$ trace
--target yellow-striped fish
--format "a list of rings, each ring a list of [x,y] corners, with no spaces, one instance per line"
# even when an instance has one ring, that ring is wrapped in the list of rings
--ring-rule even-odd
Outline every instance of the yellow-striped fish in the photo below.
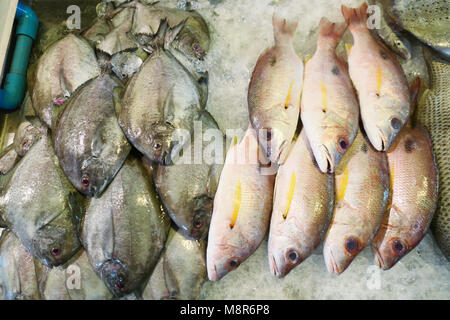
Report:
[[[319,25],[319,34],[316,51],[305,67],[304,87],[302,97],[301,119],[316,160],[321,171],[332,173],[338,165],[342,157],[352,144],[358,130],[359,112],[359,107],[348,72],[346,63],[336,55],[336,47],[346,28],[345,24],[338,24],[330,22],[326,18],[322,18]]]
[[[258,137],[260,145],[266,156],[271,162],[280,164],[284,162],[296,129],[300,110],[300,97],[303,79],[303,62],[294,50],[293,39],[297,26],[297,22],[289,21],[273,16],[273,25],[275,45],[264,52],[259,58],[253,71],[248,91],[248,105],[251,125],[257,130],[261,131]]]
[[[389,198],[389,169],[386,154],[376,151],[359,131],[353,145],[345,155],[335,173],[336,181],[336,201],[333,218],[325,240],[323,252],[328,271],[332,273],[341,274],[350,264],[357,254],[366,247],[378,230],[385,214]]]
[[[374,39],[367,26],[367,5],[365,2],[360,8],[349,8],[342,5],[342,13],[354,38],[354,44],[348,54],[349,75],[358,94],[361,116],[366,134],[374,148],[379,151],[387,151],[394,141],[409,118],[410,112],[410,100],[407,79],[394,54],[382,44]]]
[[[273,208],[269,236],[268,254],[271,273],[279,277],[283,277],[293,268],[309,256],[321,241],[330,222],[333,208],[334,188],[334,179],[332,175],[321,173],[315,162],[304,129],[294,143],[284,164],[279,167],[276,179]]]
[[[274,183],[274,175],[264,175],[258,158],[259,148],[255,130],[249,128],[241,142],[237,144],[233,144],[228,151],[215,196],[212,216],[208,238],[207,255],[207,266],[208,276],[211,281],[217,281],[229,272],[235,269],[257,249],[264,237],[269,227],[270,215],[272,208],[272,198]]]

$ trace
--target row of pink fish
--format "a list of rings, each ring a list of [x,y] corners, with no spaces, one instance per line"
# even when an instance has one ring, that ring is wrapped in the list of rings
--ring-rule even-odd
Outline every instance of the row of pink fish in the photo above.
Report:
[[[427,231],[437,205],[438,175],[430,138],[425,129],[410,119],[421,83],[419,78],[408,87],[406,78],[394,54],[372,36],[367,26],[367,3],[358,8],[341,7],[346,24],[332,23],[325,18],[320,21],[316,53],[304,63],[294,51],[293,40],[297,24],[273,16],[275,45],[264,52],[257,61],[249,86],[248,99],[250,126],[240,143],[236,139],[228,151],[215,198],[207,249],[207,267],[209,280],[216,281],[237,268],[259,247],[265,236],[269,231],[268,258],[271,273],[281,278],[310,256],[320,243],[324,240],[323,255],[329,272],[341,274],[370,242],[375,252],[375,264],[384,269],[389,269],[419,243]],[[355,43],[347,48],[348,64],[336,54],[336,48],[348,25]],[[263,173],[267,162],[277,165],[277,174]],[[303,128],[296,134],[300,117]],[[252,161],[251,154],[256,154],[257,161]]]

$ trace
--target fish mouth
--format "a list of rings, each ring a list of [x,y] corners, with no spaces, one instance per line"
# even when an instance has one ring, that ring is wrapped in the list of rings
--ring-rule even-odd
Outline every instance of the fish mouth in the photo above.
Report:
[[[331,155],[328,149],[325,145],[321,144],[320,148],[322,151],[322,155],[325,155],[326,164],[322,157],[321,161],[318,161],[319,168],[323,173],[327,173],[329,174],[334,172],[334,167]]]
[[[326,265],[329,272],[329,273],[334,274],[332,273],[339,275],[341,274],[343,270],[341,270],[337,264],[332,252],[332,249],[330,248],[327,249],[327,254]]]
[[[380,268],[384,270],[388,270],[389,268],[384,261],[380,252],[377,247],[373,246],[375,253],[375,264]]]
[[[270,265],[271,273],[275,276],[279,278],[283,277],[282,276],[277,266],[277,263],[275,258],[272,254],[271,258],[271,262]]]
[[[216,264],[214,264],[213,263],[212,268],[208,268],[208,277],[210,281],[217,281],[221,278],[218,273],[217,270]]]
[[[378,129],[378,138],[374,146],[377,151],[378,151],[386,152],[390,145],[383,132],[381,129],[382,128],[377,127]]]
[[[103,265],[101,269],[101,277],[104,281],[109,290],[116,296],[119,297],[129,293],[128,286],[128,281],[129,275],[126,269],[123,265],[120,260],[107,260]]]

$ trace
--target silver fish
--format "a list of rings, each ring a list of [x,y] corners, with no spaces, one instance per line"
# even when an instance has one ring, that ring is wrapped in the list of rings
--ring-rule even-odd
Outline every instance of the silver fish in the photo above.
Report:
[[[168,30],[167,20],[160,27],[156,36],[156,52],[151,55],[129,82],[125,90],[122,100],[116,100],[116,107],[118,114],[119,123],[130,142],[141,152],[152,161],[166,165],[171,162],[171,153],[174,146],[181,143],[174,140],[175,129],[182,129],[192,132],[194,121],[199,119],[200,113],[204,109],[198,83],[188,71],[166,50],[168,44],[180,30],[181,26]]]
[[[60,117],[53,133],[54,137],[55,150],[60,162],[61,166],[68,178],[78,191],[91,197],[98,197],[111,181],[122,165],[131,149],[131,145],[129,144],[118,123],[114,107],[113,89],[122,85],[106,73],[90,81],[76,92],[68,102]]]
[[[46,265],[51,266],[59,265],[65,262],[76,253],[80,247],[78,236],[83,212],[81,196],[73,187],[59,166],[58,161],[53,149],[50,138],[47,133],[32,147],[14,168],[5,176],[1,178],[0,214],[1,218],[34,256],[40,258]]]
[[[188,237],[196,239],[201,239],[206,238],[211,218],[214,196],[217,189],[218,182],[222,167],[222,164],[211,163],[206,161],[201,153],[201,163],[196,163],[195,147],[196,141],[186,147],[191,149],[191,156],[188,164],[180,163],[175,163],[169,166],[158,165],[155,170],[154,181],[162,202],[170,216],[180,229],[179,232]],[[215,121],[209,113],[205,111],[201,116],[202,138],[210,130],[214,130],[213,134],[221,134],[215,137],[213,142],[224,146],[223,137]],[[203,141],[202,146],[202,150],[206,150],[211,142],[207,141]],[[220,157],[222,157],[223,148],[218,152],[221,152]]]
[[[130,157],[123,166],[101,197],[92,199],[87,209],[82,235],[83,245],[86,250],[93,269],[115,296],[120,297],[136,291],[139,296],[143,289],[143,285],[155,266],[162,250],[169,230],[169,221],[160,209],[160,203],[157,197],[149,175],[137,159]]]

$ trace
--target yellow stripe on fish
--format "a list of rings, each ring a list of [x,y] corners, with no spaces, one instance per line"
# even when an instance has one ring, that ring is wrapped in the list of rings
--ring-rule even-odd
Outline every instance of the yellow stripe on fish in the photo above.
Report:
[[[346,48],[347,56],[349,54],[352,47],[352,45],[351,44],[347,44],[346,42],[345,46],[345,50]]]
[[[382,81],[382,72],[381,67],[377,67],[376,74],[376,80],[377,88],[376,90],[378,94],[380,93]]]
[[[289,106],[289,103],[291,96],[293,86],[294,82],[294,80],[293,80],[290,85],[288,91],[288,92],[285,103],[285,108],[286,110]]]
[[[327,91],[326,87],[322,81],[323,80],[319,80],[320,82],[321,87],[322,105],[322,111],[325,112],[326,112],[327,108]]]
[[[289,189],[287,199],[287,205],[285,210],[283,214],[283,217],[285,220],[289,212],[293,196],[295,188],[296,176],[294,171],[291,176],[290,186]]]
[[[389,212],[392,206],[392,197],[393,193],[394,175],[394,164],[392,163],[390,163],[390,176],[389,199],[388,205],[386,211],[387,212]]]
[[[341,183],[338,187],[336,200],[339,202],[344,198],[345,194],[348,185],[349,173],[349,169],[347,165],[344,171]]]
[[[240,208],[241,204],[241,193],[242,195],[241,184],[240,180],[239,178],[235,191],[234,202],[233,200],[234,205],[233,210],[232,217],[230,225],[230,228],[233,228],[236,222]]]

